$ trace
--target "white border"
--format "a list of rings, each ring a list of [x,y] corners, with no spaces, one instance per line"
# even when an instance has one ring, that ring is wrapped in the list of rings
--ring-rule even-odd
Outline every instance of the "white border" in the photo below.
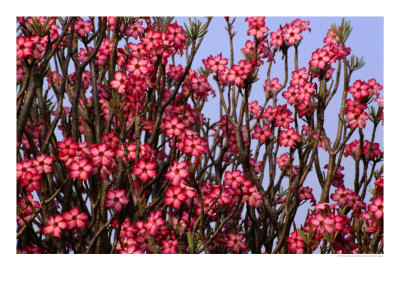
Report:
[[[141,4],[136,1],[65,1],[57,3],[53,1],[19,1],[12,7],[2,7],[3,15],[1,19],[2,33],[1,57],[5,65],[1,73],[3,107],[1,122],[3,144],[1,181],[3,193],[1,199],[4,209],[0,224],[4,229],[1,242],[3,285],[0,293],[9,296],[2,299],[71,299],[108,299],[129,295],[157,299],[181,298],[190,299],[256,299],[278,297],[285,299],[334,299],[356,296],[360,299],[391,299],[389,292],[394,291],[396,276],[390,276],[390,269],[398,270],[398,231],[396,225],[399,210],[396,174],[398,165],[398,116],[399,110],[398,83],[398,56],[399,50],[397,9],[392,1],[383,2],[371,1],[224,1],[213,0],[189,1],[146,1]],[[15,47],[15,15],[123,15],[127,14],[142,15],[174,15],[178,16],[193,15],[238,16],[253,15],[288,16],[384,16],[385,36],[385,163],[385,257],[363,257],[264,255],[237,256],[233,255],[192,256],[188,255],[172,256],[108,256],[104,255],[50,256],[15,255],[15,119],[15,72]]]

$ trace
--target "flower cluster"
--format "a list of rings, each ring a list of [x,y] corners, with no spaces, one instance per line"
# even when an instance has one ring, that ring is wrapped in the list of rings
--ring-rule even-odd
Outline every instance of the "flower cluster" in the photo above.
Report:
[[[308,27],[310,23],[309,21],[303,21],[299,19],[295,19],[292,23],[288,23],[284,26],[279,28],[276,32],[271,32],[271,40],[270,45],[279,48],[286,47],[294,45],[303,39],[301,33],[306,30],[310,31],[312,30]]]
[[[52,167],[51,165],[55,162],[55,157],[47,156],[43,153],[32,159],[25,159],[21,162],[17,162],[17,180],[19,180],[20,186],[25,187],[26,193],[31,193],[36,190],[38,192],[41,188],[41,178],[43,173],[52,173]]]
[[[61,238],[61,234],[63,230],[73,230],[76,228],[86,228],[85,222],[89,216],[87,214],[79,211],[78,207],[75,207],[70,210],[61,214],[55,215],[50,216],[42,230],[43,234],[49,234],[55,237]]]

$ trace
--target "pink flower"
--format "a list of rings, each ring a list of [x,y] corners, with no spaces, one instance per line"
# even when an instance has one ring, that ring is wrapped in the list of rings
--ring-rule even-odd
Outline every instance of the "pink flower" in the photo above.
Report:
[[[284,40],[290,45],[294,45],[296,42],[301,40],[302,38],[302,36],[300,34],[301,31],[299,27],[295,27],[288,25],[287,25],[285,29],[286,29],[285,33],[283,35]]]
[[[164,204],[167,205],[173,205],[171,206],[177,209],[180,209],[180,207],[182,203],[186,199],[186,195],[183,192],[181,187],[177,186],[175,186],[167,188],[164,200]]]
[[[292,74],[292,79],[290,82],[290,86],[302,85],[306,85],[305,84],[309,76],[309,74],[306,70],[306,68],[302,68],[297,71],[293,71]]]
[[[153,162],[147,162],[143,160],[141,160],[135,165],[137,166],[133,168],[132,173],[133,174],[139,177],[140,180],[144,183],[150,178],[154,178],[157,174],[155,170],[157,165]]]
[[[283,154],[279,157],[276,159],[276,161],[280,169],[283,170],[286,165],[289,161],[289,155],[286,153]]]
[[[106,200],[104,204],[105,207],[111,208],[118,212],[121,212],[123,206],[127,205],[128,204],[130,200],[125,195],[125,190],[109,190],[106,196]]]
[[[289,253],[302,254],[304,253],[305,244],[300,235],[294,230],[291,234],[291,236],[286,238],[286,242],[288,243],[288,249]]]
[[[90,164],[86,158],[82,158],[84,159],[79,159],[79,161],[73,161],[69,166],[70,171],[69,176],[69,178],[76,178],[87,181],[88,176],[88,172],[89,174],[92,170],[93,166]]]
[[[85,221],[87,220],[88,216],[87,214],[83,213],[79,213],[79,211],[78,207],[74,207],[69,211],[62,214],[63,219],[67,222],[68,231],[69,230],[73,229],[76,227],[81,228],[85,228]]]
[[[33,45],[32,41],[28,38],[24,36],[19,36],[18,38],[17,36],[16,46],[17,56],[17,60],[20,60],[25,57],[33,55],[32,49]]]
[[[144,46],[146,46],[143,48],[147,51],[149,51],[153,49],[151,48],[156,48],[160,46],[161,44],[161,33],[159,32],[154,31],[151,29],[150,28],[147,32],[146,36],[141,37],[140,39]]]
[[[184,71],[183,67],[180,64],[176,66],[174,65],[170,64],[166,66],[166,71],[167,77],[168,77],[177,81],[178,81],[181,76],[183,75]]]
[[[137,39],[141,33],[143,33],[145,30],[146,29],[141,26],[143,23],[144,22],[140,21],[134,24],[126,29],[124,33],[127,36],[131,36],[135,39]]]
[[[346,205],[347,201],[347,197],[346,197],[349,193],[353,193],[352,191],[342,186],[339,186],[333,194],[331,194],[330,199],[331,197],[332,201],[338,202],[338,203],[340,207],[344,207]]]
[[[379,225],[372,219],[370,214],[367,212],[363,213],[361,215],[365,222],[366,227],[365,231],[369,233],[372,233],[377,231],[379,227]]]
[[[171,116],[173,117],[164,121],[165,134],[168,136],[172,135],[176,136],[180,136],[185,128],[186,127],[184,123],[178,121],[180,120],[175,116]]]
[[[337,44],[339,41],[339,39],[332,29],[329,29],[327,34],[323,41],[324,43],[331,44]]]
[[[357,127],[361,129],[366,127],[366,122],[369,118],[369,115],[365,112],[358,114],[354,112],[347,110],[345,113],[346,117],[348,120],[348,128],[352,129]]]
[[[114,81],[113,79],[110,83],[110,86],[115,89],[117,89],[117,92],[121,94],[125,94],[126,90],[126,87],[128,79],[127,75],[119,71],[116,71],[114,75]]]
[[[178,25],[177,22],[173,22],[175,23],[170,24],[166,27],[167,31],[166,34],[166,39],[171,42],[172,42],[174,47],[177,48],[181,48],[185,46],[185,41],[186,43],[187,38],[186,34],[184,32],[183,27]]]
[[[369,91],[370,87],[368,83],[362,82],[360,80],[356,80],[358,81],[354,82],[353,86],[348,87],[348,92],[352,94],[355,101],[356,100],[360,100],[365,97],[369,95]]]
[[[44,173],[48,173],[52,172],[52,168],[51,165],[55,162],[55,158],[51,157],[52,156],[47,156],[43,153],[36,157],[33,163],[33,164],[36,168],[39,174]]]
[[[176,248],[178,243],[178,241],[174,239],[175,240],[162,240],[161,242],[162,246],[161,253],[164,254],[177,254]]]
[[[25,159],[21,162],[17,162],[16,164],[17,172],[16,171],[17,179],[18,179],[22,177],[28,172],[35,174],[37,173],[37,169],[35,168],[34,168],[32,160],[29,160]]]
[[[229,233],[228,235],[228,239],[225,244],[226,247],[231,248],[233,252],[238,253],[241,251],[239,250],[246,250],[246,243],[242,240],[244,239],[244,235],[243,234],[239,234]]]
[[[172,167],[171,165],[169,172],[165,173],[165,178],[169,181],[170,181],[173,186],[179,186],[189,174],[189,171],[186,169],[187,163],[186,161],[180,162],[174,161]]]
[[[221,71],[225,70],[228,63],[228,61],[226,58],[222,58],[222,53],[221,53],[214,57],[211,56],[211,55],[206,59],[208,60],[203,59],[203,63],[205,66],[205,68],[210,69],[210,71],[214,73],[214,72]]]
[[[251,206],[257,208],[262,204],[262,194],[260,193],[255,185],[254,185],[249,188],[248,194],[244,195],[242,201],[246,201],[250,207]]]
[[[366,204],[361,200],[361,196],[359,195],[357,195],[353,192],[346,194],[346,200],[347,200],[346,204],[347,206],[352,208],[353,211],[360,211],[360,209],[364,209],[366,208]]]
[[[43,234],[51,234],[55,237],[61,238],[61,234],[60,236],[61,231],[66,229],[67,227],[67,223],[66,223],[61,215],[51,215],[48,220],[45,227],[42,229]]]
[[[374,95],[378,97],[380,95],[378,91],[383,89],[383,86],[378,83],[377,83],[375,78],[371,78],[373,79],[368,80],[369,88],[369,93]]]
[[[376,102],[378,103],[379,108],[383,109],[384,105],[384,98],[382,97],[378,98],[376,98],[375,101]]]
[[[31,193],[36,190],[37,191],[41,189],[41,175],[36,173],[37,172],[33,173],[29,171],[25,173],[25,174],[21,179],[21,183],[20,181],[21,186],[25,186],[26,191],[29,193]]]
[[[249,36],[253,36],[257,39],[262,39],[265,33],[267,33],[269,29],[265,26],[261,26],[257,25],[248,29],[247,33]]]
[[[254,101],[252,101],[248,106],[249,112],[256,115],[257,114],[262,110],[262,106],[260,105],[258,105],[258,101],[256,100]]]
[[[377,196],[373,201],[373,203],[369,205],[368,206],[368,211],[370,211],[374,216],[377,221],[379,221],[383,216],[384,209],[383,200],[382,196]]]
[[[249,28],[247,32],[247,33],[249,36],[253,36],[257,39],[262,39],[265,33],[267,33],[269,31],[268,27],[265,26],[265,17],[252,17],[250,18],[246,18],[245,21],[248,22],[249,22]]]
[[[226,171],[225,176],[223,183],[224,186],[231,187],[236,190],[238,190],[239,186],[245,181],[245,178],[240,170],[235,170],[231,172],[230,171]]]
[[[271,43],[270,41],[271,46],[278,46],[278,47],[282,46],[282,45],[284,41],[283,35],[283,31],[282,27],[275,32],[271,32],[270,38],[271,36]]]
[[[301,201],[311,200],[311,202],[314,206],[315,204],[315,199],[312,193],[313,189],[309,187],[303,187],[303,186],[299,188],[298,193],[299,197]]]
[[[275,116],[278,110],[278,107],[276,107],[268,106],[265,111],[261,114],[261,117],[265,119],[269,122],[272,122],[275,118]]]
[[[203,154],[207,153],[207,149],[208,150],[203,144],[203,141],[201,137],[197,137],[199,138],[190,139],[192,138],[184,138],[183,144],[184,146],[182,152],[188,154],[197,158]]]
[[[82,18],[78,18],[78,19],[75,24],[74,29],[74,31],[80,35],[81,37],[85,34],[87,34],[93,31],[93,25],[91,21],[89,20],[84,21]]]
[[[162,211],[160,210],[155,211],[157,212],[150,212],[150,216],[147,219],[147,221],[143,226],[147,231],[149,234],[153,236],[156,235],[157,231],[165,224],[165,220],[162,217]]]
[[[332,225],[336,222],[335,221],[331,216],[324,217],[321,213],[317,213],[311,220],[310,223],[315,226],[320,234],[323,234],[327,232],[329,233],[333,233],[335,230]]]
[[[299,141],[300,139],[300,135],[296,132],[294,128],[289,128],[289,130],[280,132],[279,142],[280,146],[289,147],[294,147],[295,143]]]
[[[145,74],[151,72],[152,70],[153,69],[149,60],[145,58],[138,59],[137,57],[132,57],[128,62],[126,66],[126,69],[133,77],[138,78],[142,76],[142,74]]]
[[[286,109],[281,112],[277,112],[275,116],[275,120],[276,120],[275,126],[280,127],[284,127],[282,128],[288,129],[290,125],[294,120],[294,119],[289,116],[293,113],[290,110]]]
[[[272,87],[273,92],[277,93],[276,92],[283,86],[280,84],[279,83],[279,79],[277,78],[272,78],[274,79],[270,80],[270,83]],[[265,80],[264,91],[271,91],[270,85],[269,84],[268,80],[269,79]]]
[[[272,135],[272,132],[268,124],[264,124],[262,128],[260,126],[256,125],[252,134],[252,138],[255,139],[257,139],[265,143],[268,138],[268,137]]]
[[[112,158],[115,154],[113,150],[110,149],[108,144],[104,143],[100,143],[102,144],[96,144],[91,146],[90,148],[90,152],[92,156],[92,161],[93,165],[101,165],[110,167],[112,163]]]
[[[311,61],[309,63],[310,67],[315,67],[324,70],[326,66],[330,61],[331,59],[328,52],[321,49],[318,49],[314,52],[313,52]]]

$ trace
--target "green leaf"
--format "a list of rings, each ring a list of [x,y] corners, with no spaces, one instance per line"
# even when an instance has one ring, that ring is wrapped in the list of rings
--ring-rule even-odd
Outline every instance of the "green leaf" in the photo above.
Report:
[[[340,30],[339,32],[339,28],[335,25],[337,24],[333,24],[332,23],[331,28],[336,35],[338,36],[340,45],[344,45],[345,44],[349,36],[352,31],[352,29],[350,25],[350,22],[344,21],[344,18],[343,18],[341,23]]]
[[[310,242],[310,240],[309,240],[301,229],[297,229],[298,233],[306,244],[309,244]]]
[[[365,64],[363,57],[359,58],[353,55],[352,55],[349,62],[349,60],[347,60],[349,67],[349,68],[351,72],[361,69]]]

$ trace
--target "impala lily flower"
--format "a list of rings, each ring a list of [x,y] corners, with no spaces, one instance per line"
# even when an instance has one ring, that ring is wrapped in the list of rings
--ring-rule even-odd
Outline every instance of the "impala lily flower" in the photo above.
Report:
[[[244,235],[243,234],[239,234],[229,233],[228,235],[228,239],[225,244],[225,246],[231,249],[232,249],[233,252],[238,253],[241,251],[239,250],[246,250],[246,243],[242,240],[244,239]]]
[[[109,190],[107,193],[106,200],[104,204],[105,207],[111,208],[118,212],[121,212],[123,206],[124,206],[128,204],[130,200],[124,195],[126,195],[125,190]]]
[[[140,160],[132,170],[132,174],[138,176],[140,180],[144,183],[149,179],[155,177],[157,174],[155,170],[156,166],[157,165],[153,162],[147,162],[143,160]]]
[[[167,188],[164,200],[164,204],[167,205],[173,205],[171,206],[177,209],[180,209],[181,205],[184,201],[186,199],[186,195],[183,192],[181,188],[182,187],[176,186],[172,187]]]
[[[170,181],[173,186],[178,186],[182,183],[183,183],[185,178],[189,175],[189,171],[186,169],[187,163],[186,161],[180,162],[174,161],[172,167],[171,165],[169,172],[165,173],[165,178]]]
[[[61,215],[52,215],[47,222],[45,227],[42,229],[43,234],[50,234],[54,236],[55,237],[61,238],[61,237],[60,233],[67,228],[67,224]]]
[[[299,234],[294,230],[291,234],[291,236],[286,238],[286,242],[288,243],[288,247],[289,253],[302,254],[304,253],[305,244],[303,240]]]
[[[300,139],[300,135],[296,132],[294,128],[289,128],[289,130],[285,131],[281,131],[279,138],[279,143],[281,146],[288,147],[294,147],[295,143],[299,141]]]
[[[69,166],[70,171],[69,176],[72,180],[72,178],[76,178],[87,181],[88,175],[92,170],[93,167],[86,158],[84,158],[77,161],[73,161]]]
[[[368,206],[368,211],[370,211],[374,216],[377,221],[381,219],[383,216],[384,208],[383,204],[383,200],[382,196],[377,196],[373,201],[373,203],[369,205]]]
[[[82,212],[81,214],[78,207],[75,207],[70,210],[71,211],[65,212],[61,215],[66,223],[67,221],[67,226],[68,230],[70,230],[76,228],[85,228],[85,221],[87,220],[88,216],[88,215]]]
[[[114,75],[114,80],[111,81],[110,84],[111,87],[117,90],[117,92],[121,94],[125,94],[127,86],[128,80],[128,79],[127,75],[119,71],[116,71]]]

